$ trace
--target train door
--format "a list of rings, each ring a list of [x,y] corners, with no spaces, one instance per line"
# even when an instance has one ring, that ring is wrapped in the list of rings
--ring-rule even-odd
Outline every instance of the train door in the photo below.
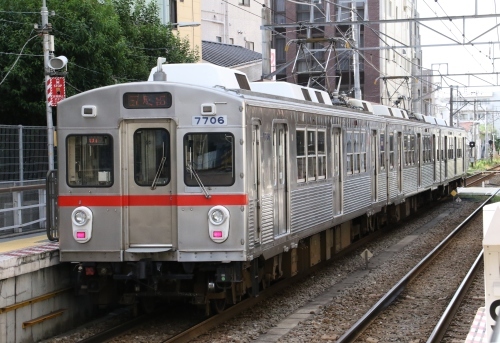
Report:
[[[433,182],[435,182],[437,181],[437,177],[438,159],[438,154],[436,154],[436,146],[437,148],[436,141],[436,136],[434,133],[432,136],[432,146],[431,148],[433,156]]]
[[[422,174],[421,176],[422,169],[421,171],[422,166],[421,159],[421,144],[422,138],[420,133],[417,134],[416,154],[417,174],[417,187],[421,187],[421,180]]]
[[[334,215],[339,215],[343,212],[342,195],[342,145],[341,128],[333,128],[332,131],[332,147],[333,152],[332,167],[333,191],[334,207]]]
[[[288,161],[287,157],[288,151],[287,142],[288,138],[287,123],[273,123],[273,143],[274,177],[274,208],[275,218],[274,232],[275,236],[286,234],[288,230],[288,176],[287,169]]]
[[[454,169],[453,176],[457,175],[457,152],[456,152],[458,147],[457,144],[457,138],[455,137],[453,137],[453,151]]]
[[[372,184],[372,202],[376,202],[378,197],[378,165],[377,160],[378,162],[379,148],[378,144],[379,142],[378,137],[378,133],[376,130],[372,130],[371,145],[371,162]]]
[[[403,181],[403,148],[402,133],[398,131],[397,138],[397,147],[398,151],[397,152],[397,166],[398,170],[397,173],[398,173],[397,177],[398,189],[398,193],[402,193]]]
[[[156,252],[167,251],[172,248],[173,240],[172,193],[175,189],[171,180],[171,144],[175,138],[170,136],[174,129],[173,124],[170,120],[163,123],[131,122],[126,122],[124,128],[124,141],[126,145],[122,155],[124,180],[123,189],[126,200],[126,210],[124,211],[126,232],[124,239],[128,245],[127,252]]]
[[[444,152],[443,156],[444,164],[445,180],[448,179],[448,138],[446,135],[444,138]]]
[[[261,243],[261,181],[262,177],[261,156],[260,131],[260,122],[256,120],[252,124],[252,166],[253,180],[252,189],[254,200],[255,212],[254,235],[254,239],[255,243]]]

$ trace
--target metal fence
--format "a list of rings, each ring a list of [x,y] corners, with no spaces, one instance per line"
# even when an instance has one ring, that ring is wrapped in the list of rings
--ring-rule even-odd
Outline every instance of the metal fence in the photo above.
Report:
[[[41,229],[45,228],[45,181],[48,169],[47,132],[47,127],[10,126],[0,125],[0,234]]]
[[[26,180],[34,180],[45,179],[48,169],[47,131],[47,127],[4,126],[6,125],[0,125],[0,182],[15,181],[22,182]]]

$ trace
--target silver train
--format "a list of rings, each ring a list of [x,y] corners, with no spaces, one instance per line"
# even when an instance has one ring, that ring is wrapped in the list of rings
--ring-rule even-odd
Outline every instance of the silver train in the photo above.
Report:
[[[57,131],[58,135],[57,222],[61,262],[74,262],[75,287],[79,293],[94,294],[94,302],[102,305],[110,302],[151,304],[154,297],[183,298],[202,306],[214,305],[216,311],[249,295],[254,295],[275,280],[293,275],[331,257],[357,240],[388,223],[405,217],[433,198],[445,195],[462,182],[467,167],[465,131],[427,117],[410,117],[407,111],[353,100],[356,109],[333,105],[326,92],[280,82],[249,83],[244,73],[205,64],[159,65],[153,69],[149,81],[114,85],[85,92],[62,101],[58,106]]]

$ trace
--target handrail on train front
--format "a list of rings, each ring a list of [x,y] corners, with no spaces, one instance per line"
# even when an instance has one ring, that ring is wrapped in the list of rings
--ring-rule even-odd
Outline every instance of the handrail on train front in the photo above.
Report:
[[[57,182],[57,170],[49,170],[47,174],[46,183],[46,228],[47,236],[50,241],[59,241],[59,236],[57,224],[57,213],[58,215],[57,206],[58,191]]]

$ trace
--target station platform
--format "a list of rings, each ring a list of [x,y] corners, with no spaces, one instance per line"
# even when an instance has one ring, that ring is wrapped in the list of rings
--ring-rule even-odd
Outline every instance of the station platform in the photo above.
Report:
[[[465,343],[471,343],[486,342],[486,332],[487,318],[484,307],[480,307],[477,311],[472,324],[471,325],[469,332],[464,342]]]
[[[91,317],[92,311],[91,305],[83,298],[75,297],[71,285],[71,264],[59,262],[59,244],[48,240],[43,230],[35,233],[0,237],[0,343],[35,342],[52,337],[62,332],[70,330]]]
[[[58,243],[56,243],[49,241],[46,235],[44,229],[36,232],[19,235],[0,236],[0,255],[4,253],[17,250],[21,250],[33,247],[50,244],[58,246]]]

